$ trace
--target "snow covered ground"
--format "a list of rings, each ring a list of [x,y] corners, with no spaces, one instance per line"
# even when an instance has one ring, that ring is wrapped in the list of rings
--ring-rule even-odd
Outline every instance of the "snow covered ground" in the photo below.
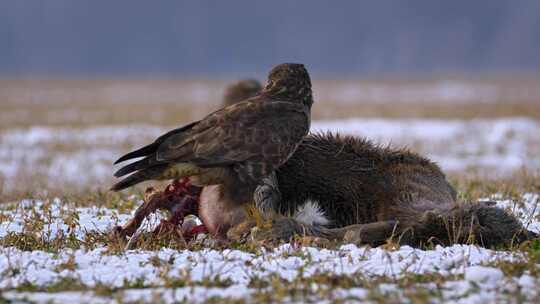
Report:
[[[429,291],[434,300],[467,303],[506,301],[518,296],[523,300],[537,301],[539,278],[526,272],[516,275],[506,273],[497,266],[503,263],[527,263],[527,253],[517,251],[494,251],[470,245],[438,246],[432,250],[420,250],[406,246],[392,250],[344,245],[334,250],[302,247],[286,244],[274,249],[263,249],[256,253],[227,249],[223,250],[203,249],[198,251],[163,249],[156,251],[133,250],[118,254],[107,252],[105,245],[92,249],[65,249],[57,253],[38,251],[25,251],[12,247],[0,247],[0,288],[5,299],[26,299],[41,303],[52,301],[63,302],[97,302],[108,303],[114,297],[126,302],[144,299],[149,302],[158,299],[168,303],[178,301],[202,302],[213,297],[254,300],[262,294],[277,292],[275,288],[302,288],[308,294],[290,296],[291,301],[326,299],[368,300],[378,295],[392,299],[401,299],[405,293]],[[87,233],[108,231],[113,225],[125,222],[128,216],[106,208],[77,208],[56,198],[49,202],[27,200],[16,204],[5,204],[0,210],[3,221],[0,225],[0,237],[30,229],[35,233],[52,240],[62,234],[82,239]],[[498,205],[514,212],[530,230],[540,232],[539,194],[524,194],[520,205],[508,200],[499,200]],[[336,288],[317,282],[316,277],[352,278],[352,286]],[[91,290],[43,292],[57,287],[63,282]],[[28,218],[42,217],[45,224],[39,229],[25,227]],[[409,286],[400,286],[398,281],[423,275],[423,280]],[[107,294],[96,292],[101,285],[119,293]],[[71,214],[79,214],[75,224],[65,219]],[[176,282],[175,288],[166,288],[171,282]],[[149,230],[155,222],[144,226]]]
[[[262,302],[283,295],[292,302],[307,301],[362,300],[400,302],[404,299],[464,303],[523,301],[540,302],[538,269],[540,264],[532,264],[528,251],[499,251],[463,245],[422,250],[405,247],[397,249],[357,247],[353,245],[344,245],[334,250],[286,245],[273,249],[262,249],[258,252],[205,249],[195,251],[164,249],[157,251],[134,250],[121,253],[112,253],[101,243],[92,248],[63,249],[59,251],[26,251],[20,247],[9,247],[2,243],[0,247],[0,299],[24,299],[34,302],[63,302],[108,303],[113,299],[119,302],[142,300],[146,302],[204,301],[230,299],[246,299],[250,302]],[[31,188],[36,181],[44,191],[55,188],[107,187],[112,183],[113,160],[125,152],[151,141],[170,127],[142,125],[74,127],[35,126],[28,128],[7,128],[0,132],[0,240],[21,236],[25,233],[50,241],[59,237],[72,238],[80,243],[90,235],[106,233],[112,226],[126,221],[131,214],[103,207],[75,207],[81,205],[60,200],[8,202],[1,195],[19,187]],[[315,121],[311,131],[335,131],[369,138],[379,143],[400,147],[406,146],[437,161],[445,171],[462,172],[469,170],[503,176],[523,167],[533,171],[540,169],[540,122],[525,118],[467,120],[385,119],[353,119],[338,121]],[[507,196],[496,197],[498,206],[516,214],[532,231],[540,232],[538,193],[525,193],[515,202]],[[158,221],[157,215],[144,225],[149,229]]]
[[[312,126],[312,131],[335,131],[369,138],[381,144],[390,144],[397,147],[408,147],[437,161],[445,171],[462,171],[473,168],[478,172],[487,172],[490,176],[507,174],[523,167],[534,170],[540,169],[540,121],[523,118],[504,119],[464,120],[388,119],[354,119],[338,121],[315,121]],[[112,178],[112,161],[122,154],[131,149],[151,142],[158,135],[170,128],[147,125],[128,125],[124,126],[99,126],[78,128],[37,126],[29,128],[9,129],[0,132],[0,188],[7,192],[23,181],[40,179],[46,185],[39,185],[45,189],[56,185],[72,185],[76,187],[92,185],[96,187],[110,185]]]

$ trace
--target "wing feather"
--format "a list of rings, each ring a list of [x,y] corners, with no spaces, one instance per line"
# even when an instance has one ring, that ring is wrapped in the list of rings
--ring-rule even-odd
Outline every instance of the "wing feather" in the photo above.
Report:
[[[170,161],[181,162],[193,162],[198,165],[205,166],[218,166],[241,162],[262,160],[266,157],[271,157],[272,161],[281,162],[280,154],[287,153],[293,147],[292,153],[296,147],[295,145],[306,135],[309,129],[309,115],[301,104],[279,101],[266,101],[250,100],[225,108],[210,115],[190,130],[188,134],[173,134],[160,145],[157,150],[157,161],[162,162]]]

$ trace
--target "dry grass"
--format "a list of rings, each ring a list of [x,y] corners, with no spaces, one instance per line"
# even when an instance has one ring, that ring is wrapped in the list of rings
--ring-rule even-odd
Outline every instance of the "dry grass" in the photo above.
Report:
[[[176,124],[187,121],[208,112],[217,107],[224,83],[212,82],[182,81],[175,82],[167,81],[160,82],[146,81],[99,81],[33,80],[31,81],[0,81],[0,128],[7,128],[37,125],[62,126],[80,126],[137,123],[168,124]],[[206,101],[213,100],[214,104]]]
[[[108,125],[145,124],[168,127],[181,124],[201,117],[219,107],[224,88],[230,82],[223,80],[49,80],[44,79],[22,80],[0,80],[0,131],[36,126],[89,127]],[[334,119],[350,117],[423,118],[455,118],[459,119],[509,117],[514,116],[540,118],[540,78],[516,78],[508,79],[466,79],[462,78],[413,80],[393,79],[369,80],[314,80],[316,102],[313,109],[314,119]],[[65,196],[84,196],[88,193],[106,192],[104,185],[110,184],[111,180],[90,181],[84,185],[66,182],[57,183],[49,174],[49,167],[61,154],[68,158],[81,156],[84,151],[106,150],[111,153],[110,159],[101,158],[94,163],[108,167],[113,157],[133,148],[133,142],[141,143],[153,139],[147,136],[116,143],[84,143],[62,142],[40,143],[39,149],[46,150],[46,155],[40,158],[39,167],[18,166],[16,174],[10,176],[11,189],[1,189],[5,182],[0,171],[0,199],[13,201],[24,197]],[[414,150],[423,151],[421,146],[411,145]]]
[[[491,177],[484,174],[480,175],[473,172],[469,173],[455,173],[449,174],[449,179],[451,183],[462,197],[471,200],[475,200],[497,194],[510,198],[518,199],[524,193],[540,193],[540,171],[535,171],[522,169],[508,176],[500,177]]]
[[[313,301],[323,299],[339,302],[343,300],[336,297],[336,290],[341,289],[361,288],[370,291],[366,298],[376,303],[400,302],[429,303],[446,299],[441,288],[447,283],[463,280],[464,276],[460,273],[443,275],[435,272],[423,274],[411,272],[398,277],[388,276],[375,276],[360,272],[348,275],[337,275],[330,272],[321,272],[310,275],[299,276],[290,281],[284,279],[275,273],[264,276],[253,276],[247,286],[253,290],[250,302]],[[47,224],[55,221],[48,211],[51,200],[42,205],[25,207],[25,219],[22,231],[0,238],[1,247],[14,247],[26,251],[40,250],[57,254],[53,259],[58,259],[59,254],[67,249],[77,249],[92,250],[103,246],[109,249],[102,254],[122,256],[126,254],[124,242],[109,237],[105,232],[87,231],[83,237],[77,236],[73,230],[61,233],[52,239],[40,232]],[[132,289],[144,289],[158,287],[172,288],[185,287],[230,287],[234,282],[218,277],[194,281],[187,271],[185,277],[174,276],[176,269],[172,267],[174,260],[161,258],[156,254],[144,262],[156,267],[163,281],[162,285],[148,282],[141,278],[124,282],[123,287],[112,287],[101,284],[94,286],[88,286],[80,279],[68,277],[40,286],[30,283],[20,285],[15,290],[19,292],[44,292],[51,293],[67,291],[83,291],[106,297],[122,297],[122,292]],[[526,260],[509,261],[496,259],[484,265],[501,269],[506,277],[519,277],[524,274],[539,277],[540,243],[536,241],[519,247],[511,248],[513,252],[526,254]],[[197,242],[186,244],[170,238],[157,239],[151,237],[143,240],[139,247],[148,250],[158,250],[165,247],[177,250],[224,249],[217,243]],[[534,177],[523,174],[503,183],[509,194],[537,189],[538,185]],[[461,192],[465,199],[471,199],[476,196],[488,196],[491,192],[491,183],[471,178],[463,181],[460,190],[481,189],[470,192]],[[104,196],[100,198],[103,207],[114,208],[128,212],[135,207],[131,202],[134,198]],[[77,228],[80,224],[74,206],[66,203],[69,207],[61,219],[72,228]],[[72,257],[55,266],[54,272],[72,271],[80,267]],[[247,251],[258,257],[262,254],[260,246],[240,244],[228,244],[232,248]],[[290,255],[308,262],[298,271],[303,272],[309,265],[318,263],[308,253],[297,251]],[[15,266],[6,270],[2,275],[15,276],[20,270]],[[510,299],[516,296],[523,297],[521,290],[517,289],[505,294]],[[235,301],[222,297],[215,297],[216,303],[227,303]],[[395,290],[390,291],[378,287],[385,284],[395,286]],[[481,291],[472,289],[467,292],[473,294]],[[350,301],[365,299],[352,297]],[[513,198],[504,194],[503,198]],[[11,221],[8,217],[1,221]],[[252,266],[246,261],[246,267]]]
[[[0,80],[0,132],[18,127],[45,126],[89,127],[103,125],[122,125],[132,123],[141,123],[165,126],[177,125],[201,117],[212,110],[218,108],[226,81],[192,80]],[[333,119],[350,117],[429,118],[489,118],[521,116],[539,119],[540,80],[528,79],[451,80],[450,89],[472,83],[480,86],[482,92],[466,94],[454,100],[438,93],[408,94],[411,90],[422,90],[440,81],[444,87],[448,81],[436,80],[315,81],[316,104],[313,110],[315,119]],[[340,302],[334,296],[334,289],[360,287],[370,290],[368,299],[379,303],[408,301],[419,303],[436,301],[443,298],[439,288],[434,289],[424,284],[433,283],[438,287],[448,281],[463,279],[461,275],[448,276],[411,274],[399,279],[365,277],[361,273],[354,276],[339,276],[324,273],[288,282],[276,276],[254,278],[248,285],[257,291],[251,296],[254,301],[273,302],[288,300],[307,301],[320,298]],[[2,190],[2,177],[0,173],[0,202],[16,202],[21,199],[32,198],[50,202],[56,196],[64,202],[70,202],[72,207],[62,220],[79,226],[74,206],[94,206],[110,208],[126,214],[136,207],[134,202],[141,198],[146,183],[121,194],[107,191],[108,180],[98,184],[56,183],[43,171],[22,167],[11,182],[17,186],[8,192]],[[106,232],[88,232],[82,239],[68,232],[53,240],[45,238],[38,231],[53,220],[43,212],[44,216],[29,216],[25,221],[23,231],[10,234],[0,239],[2,247],[11,246],[26,250],[42,250],[56,253],[68,248],[92,249],[101,246],[107,246],[110,254],[123,254],[124,244],[109,237]],[[496,177],[469,172],[452,173],[449,177],[464,200],[474,200],[498,194],[519,202],[522,194],[527,192],[540,193],[540,172],[523,169],[510,176]],[[123,289],[153,287],[141,281],[132,282],[119,289],[101,285],[89,287],[74,279],[64,279],[43,288],[29,284],[18,287],[19,291],[35,291],[56,292],[72,290],[92,292],[99,296],[110,296],[121,300]],[[527,272],[537,277],[540,258],[540,245],[536,242],[513,250],[527,252],[529,261],[491,265],[500,268],[508,275],[518,275]],[[221,280],[194,282],[167,276],[171,264],[156,258],[149,261],[162,269],[166,287],[199,286],[228,287],[232,282]],[[193,244],[148,238],[140,247],[151,250],[166,247],[180,249],[220,248],[219,244]],[[56,144],[45,148],[50,155],[103,147],[98,142],[95,146]],[[393,293],[383,292],[378,286],[385,283],[396,284],[400,290]],[[69,260],[58,266],[57,272],[77,268],[76,264]],[[255,252],[261,248],[233,243],[234,248]],[[107,149],[128,150],[132,146],[127,142]],[[235,302],[229,299],[220,297],[210,300],[217,303]],[[519,290],[508,294],[509,299],[520,295]],[[9,222],[10,218],[0,215],[0,221]],[[40,210],[29,210],[27,214],[36,215]],[[0,291],[0,303],[4,300]]]
[[[0,80],[0,129],[36,125],[83,126],[108,124],[146,123],[164,125],[174,125],[196,119],[219,107],[224,89],[229,81],[193,80]],[[314,119],[334,119],[350,117],[385,117],[462,118],[522,116],[540,118],[538,103],[540,99],[540,80],[534,78],[517,79],[474,80],[465,79],[449,80],[431,80],[329,81],[314,81],[314,88],[316,101],[313,111]]]

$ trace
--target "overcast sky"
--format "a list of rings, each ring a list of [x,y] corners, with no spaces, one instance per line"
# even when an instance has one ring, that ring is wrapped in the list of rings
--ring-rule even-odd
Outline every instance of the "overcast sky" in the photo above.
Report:
[[[540,0],[488,0],[330,1],[313,0],[253,1],[199,0],[195,1],[99,0],[0,0],[0,76],[108,76],[221,77],[265,74],[272,65],[282,62],[301,62],[320,75],[351,77],[387,73],[449,73],[536,72],[540,69]]]

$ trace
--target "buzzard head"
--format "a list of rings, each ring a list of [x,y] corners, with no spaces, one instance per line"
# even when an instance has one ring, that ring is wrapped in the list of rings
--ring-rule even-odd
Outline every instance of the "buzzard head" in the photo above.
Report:
[[[310,108],[313,102],[310,77],[304,65],[292,63],[286,63],[275,66],[270,72],[268,78],[268,82],[263,91],[263,92],[273,98],[286,101],[297,102],[301,102],[305,105]]]
[[[256,95],[262,90],[262,86],[257,80],[251,79],[245,79],[247,80],[242,80],[227,87],[224,97],[223,102],[224,105],[227,106],[243,101]]]

